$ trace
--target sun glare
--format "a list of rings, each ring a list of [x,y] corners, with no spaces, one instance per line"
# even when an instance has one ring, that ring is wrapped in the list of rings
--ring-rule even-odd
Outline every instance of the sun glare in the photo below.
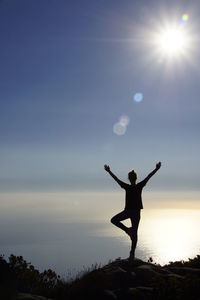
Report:
[[[184,48],[185,44],[185,40],[183,32],[181,30],[175,29],[171,28],[173,29],[169,29],[161,35],[160,40],[160,44],[162,49],[166,52],[172,54],[172,53],[176,53],[180,51]]]
[[[183,27],[179,27],[175,28],[171,27],[171,28],[164,29],[157,34],[156,41],[157,46],[159,50],[162,54],[170,55],[178,55],[182,54],[186,50],[187,44],[187,37]]]

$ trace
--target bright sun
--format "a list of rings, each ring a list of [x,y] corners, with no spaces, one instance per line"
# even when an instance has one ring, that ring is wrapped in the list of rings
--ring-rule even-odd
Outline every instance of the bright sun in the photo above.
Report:
[[[171,27],[164,29],[156,34],[155,41],[156,45],[159,50],[160,53],[163,54],[170,56],[176,56],[184,53],[187,47],[187,42],[188,44],[187,37],[186,32],[185,32],[183,27]]]
[[[160,44],[163,51],[167,53],[174,54],[179,52],[183,50],[185,46],[186,40],[182,31],[180,30],[171,28],[171,29],[166,30],[166,32],[163,32],[163,33],[160,38]]]

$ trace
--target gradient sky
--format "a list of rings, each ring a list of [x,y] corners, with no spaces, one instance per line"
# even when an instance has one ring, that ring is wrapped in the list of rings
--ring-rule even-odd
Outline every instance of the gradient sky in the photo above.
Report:
[[[181,190],[198,191],[200,178],[199,140],[200,110],[199,93],[200,89],[199,42],[195,37],[199,34],[200,20],[200,1],[175,1],[91,0],[78,1],[60,0],[0,0],[0,159],[0,188],[2,192],[17,191],[89,191],[93,190],[100,191],[114,188],[114,184],[103,169],[104,163],[110,164],[111,168],[122,180],[126,180],[129,169],[135,168],[138,173],[139,180],[148,174],[154,167],[157,161],[162,161],[163,165],[156,179],[152,179],[151,190]],[[156,56],[146,31],[156,31],[161,27],[164,19],[170,22],[181,19],[184,12],[188,14],[187,30],[193,38],[187,57],[174,58],[170,63],[167,58],[161,59]],[[130,121],[125,134],[118,137],[113,131],[113,126],[122,115],[127,115]],[[136,92],[143,93],[143,101],[137,103],[132,100]]]

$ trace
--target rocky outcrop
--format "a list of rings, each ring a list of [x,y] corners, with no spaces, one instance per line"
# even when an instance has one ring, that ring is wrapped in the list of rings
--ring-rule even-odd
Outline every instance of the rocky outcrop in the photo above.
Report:
[[[106,300],[111,299],[136,300],[173,299],[171,300],[180,299],[178,300],[192,299],[196,300],[199,299],[200,289],[200,269],[198,268],[180,266],[178,267],[168,265],[162,266],[136,259],[130,263],[128,259],[120,260],[122,259],[118,259],[113,262],[103,267],[93,271],[87,274],[80,279],[79,282],[72,284],[72,290],[69,299],[99,299]],[[82,280],[82,285],[79,284]]]
[[[80,300],[138,300],[200,300],[200,256],[197,257],[186,262],[181,261],[162,266],[149,262],[145,262],[141,260],[137,259],[131,261],[128,259],[117,259],[102,267],[94,267],[70,282],[63,281],[51,270],[45,271],[41,273],[32,266],[26,263],[22,257],[18,257],[12,256],[8,263],[0,256],[0,299],[7,300]]]

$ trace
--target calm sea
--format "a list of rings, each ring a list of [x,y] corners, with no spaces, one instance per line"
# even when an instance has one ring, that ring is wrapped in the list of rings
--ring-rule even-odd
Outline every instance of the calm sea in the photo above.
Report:
[[[0,253],[7,257],[12,253],[16,255],[21,255],[41,271],[47,268],[51,268],[64,277],[72,276],[83,269],[89,267],[93,264],[104,264],[111,260],[119,257],[124,258],[128,257],[130,249],[130,240],[121,230],[112,225],[107,217],[103,220],[97,222],[94,218],[90,218],[79,221],[74,221],[72,216],[71,218],[64,218],[65,212],[54,201],[50,211],[48,205],[38,208],[40,203],[31,201],[31,205],[26,206],[25,202],[18,198],[18,202],[7,201],[1,202],[0,225]],[[195,256],[199,253],[200,247],[200,237],[199,233],[200,223],[200,210],[188,209],[143,209],[139,230],[139,237],[136,256],[146,261],[151,257],[155,263],[165,264],[170,261],[181,260],[186,260]]]

